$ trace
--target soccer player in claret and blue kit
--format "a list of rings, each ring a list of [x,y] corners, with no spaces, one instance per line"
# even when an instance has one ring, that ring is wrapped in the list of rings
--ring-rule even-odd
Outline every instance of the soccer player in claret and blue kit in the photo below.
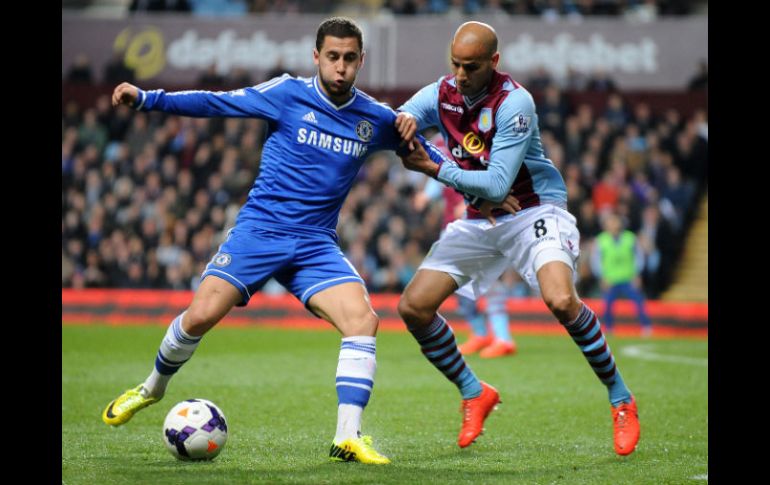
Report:
[[[500,58],[496,33],[491,26],[478,22],[468,22],[458,27],[451,44],[452,73],[423,88],[400,108],[403,112],[397,121],[398,130],[406,141],[418,130],[436,126],[441,131],[454,160],[437,165],[426,158],[419,143],[415,151],[402,159],[408,169],[420,171],[472,197],[466,217],[449,224],[403,292],[398,310],[428,359],[459,388],[462,396],[463,422],[458,442],[461,447],[469,446],[482,431],[484,421],[500,400],[497,390],[467,371],[458,351],[451,328],[437,311],[442,302],[455,292],[474,299],[484,294],[507,268],[514,268],[532,288],[541,294],[546,305],[577,345],[595,374],[608,391],[614,430],[614,447],[617,454],[628,455],[635,450],[640,434],[636,401],[623,380],[594,311],[577,296],[574,283],[580,238],[573,216],[566,210],[567,192],[562,176],[545,154],[540,137],[534,101],[529,92],[507,74],[496,70]],[[479,210],[496,201],[504,201],[512,196],[516,199],[515,211],[496,209],[490,212],[496,223],[489,222],[489,215]]]
[[[371,306],[363,280],[340,250],[335,230],[342,205],[367,155],[380,150],[408,150],[395,127],[397,113],[354,87],[355,78],[364,61],[362,32],[352,20],[338,17],[325,20],[318,29],[313,58],[318,71],[312,78],[295,78],[285,74],[256,86],[225,92],[143,90],[126,82],[115,87],[112,105],[125,104],[141,111],[158,111],[191,117],[237,117],[266,119],[268,130],[262,153],[261,168],[232,229],[202,273],[202,280],[188,308],[172,321],[160,345],[152,371],[145,381],[111,401],[102,413],[103,422],[115,426],[124,424],[138,411],[161,400],[171,377],[190,359],[206,333],[235,306],[246,306],[251,296],[272,276],[317,316],[331,323],[342,335],[336,377],[338,404],[337,429],[329,452],[331,461],[355,461],[368,464],[386,464],[391,461],[373,447],[372,438],[361,434],[361,417],[372,392],[376,367],[375,353],[378,318]],[[441,157],[440,152],[420,138],[430,157]]]

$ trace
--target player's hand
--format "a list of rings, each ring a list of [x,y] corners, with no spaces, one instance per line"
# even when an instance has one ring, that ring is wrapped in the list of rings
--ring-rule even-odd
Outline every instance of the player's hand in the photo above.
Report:
[[[124,104],[132,107],[138,96],[138,88],[130,83],[124,82],[117,86],[114,91],[112,97],[112,105],[117,106],[120,104]]]
[[[403,141],[402,144],[407,143],[410,151],[415,149],[414,137],[417,131],[417,123],[415,117],[409,113],[405,112],[399,112],[396,117],[395,126],[399,134]]]
[[[509,193],[502,202],[496,203],[486,200],[480,205],[479,211],[492,225],[496,225],[496,220],[492,213],[493,210],[499,208],[503,209],[512,214],[516,214],[521,208],[518,199]]]
[[[399,156],[405,168],[414,171],[420,172],[435,178],[438,172],[438,165],[430,159],[430,157],[421,143],[415,143],[415,149],[406,156]]]

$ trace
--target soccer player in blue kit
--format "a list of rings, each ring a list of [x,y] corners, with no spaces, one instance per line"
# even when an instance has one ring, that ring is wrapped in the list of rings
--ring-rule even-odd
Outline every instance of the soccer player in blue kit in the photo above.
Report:
[[[127,422],[136,412],[162,398],[170,378],[190,359],[205,333],[215,325],[235,306],[246,306],[252,294],[273,276],[313,313],[331,323],[343,334],[335,381],[338,398],[338,424],[330,452],[331,461],[355,461],[368,464],[386,464],[391,461],[373,448],[371,437],[361,435],[361,417],[372,390],[376,367],[376,333],[379,321],[371,305],[362,279],[340,250],[335,230],[341,207],[366,156],[376,150],[398,150],[402,141],[395,127],[396,112],[352,86],[364,60],[362,33],[352,20],[337,17],[326,20],[319,26],[313,56],[319,72],[313,78],[295,78],[285,75],[253,87],[226,92],[187,91],[167,93],[162,90],[145,91],[125,82],[115,88],[112,99],[113,105],[125,104],[142,111],[156,110],[180,115],[202,117],[256,117],[268,121],[268,133],[262,153],[261,170],[233,227],[202,274],[202,281],[189,307],[173,320],[161,344],[151,373],[144,382],[109,403],[101,416],[106,424],[117,426]],[[431,157],[439,152],[426,144]]]
[[[437,311],[443,301],[455,292],[474,299],[485,293],[507,267],[515,269],[532,288],[540,290],[543,300],[577,345],[595,374],[608,391],[613,423],[614,448],[618,455],[629,455],[636,448],[640,434],[636,400],[624,382],[595,313],[578,297],[574,284],[579,247],[579,235],[574,217],[566,211],[567,193],[563,178],[545,154],[540,138],[534,102],[528,91],[509,76],[496,70],[500,57],[496,32],[489,25],[478,22],[466,22],[457,29],[451,44],[452,73],[423,88],[401,107],[397,127],[406,141],[418,130],[434,126],[439,128],[454,159],[446,164],[425,163],[419,144],[413,153],[402,159],[406,168],[422,172],[466,194],[494,202],[515,194],[519,209],[515,216],[494,210],[491,216],[499,216],[495,224],[487,223],[488,215],[477,210],[477,202],[468,206],[466,218],[451,223],[431,250],[404,291],[399,304],[399,312],[428,359],[457,386],[463,397],[463,424],[457,443],[462,447],[470,445],[481,432],[484,421],[500,399],[496,388],[461,373],[464,363],[456,357],[459,353],[450,327]]]

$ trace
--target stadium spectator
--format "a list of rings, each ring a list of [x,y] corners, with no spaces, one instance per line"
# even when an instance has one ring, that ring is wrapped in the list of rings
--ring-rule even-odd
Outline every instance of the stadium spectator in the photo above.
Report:
[[[695,188],[690,180],[683,180],[681,171],[676,165],[672,165],[666,168],[666,184],[664,189],[661,193],[661,199],[667,202],[674,212],[669,217],[669,221],[677,230],[682,229],[686,219],[688,217],[691,206],[694,201],[693,196]]]
[[[129,6],[129,12],[162,12],[166,11],[187,12],[191,11],[191,6],[189,0],[132,0]]]
[[[413,15],[417,14],[428,13],[430,9],[428,0],[389,0],[385,2],[385,8],[389,9],[393,14],[402,15]]]
[[[541,130],[548,130],[559,140],[564,139],[567,113],[567,105],[562,93],[559,88],[554,82],[546,85],[543,91],[543,98],[539,106],[538,113]]]
[[[582,91],[586,89],[587,81],[585,74],[571,66],[568,66],[566,75],[562,81],[562,86],[565,91]]]
[[[674,151],[674,165],[680,168],[685,178],[694,182],[696,196],[700,193],[707,178],[708,158],[708,126],[704,111],[698,110],[694,114],[692,119],[685,121],[683,129],[675,136],[676,144]]]
[[[103,74],[103,82],[109,84],[116,84],[120,82],[129,82],[133,83],[135,79],[135,71],[126,64],[125,57],[125,52],[116,50],[113,53],[109,61],[105,64]]]
[[[98,122],[96,109],[92,108],[86,110],[83,116],[83,120],[78,131],[78,139],[85,147],[93,146],[98,153],[93,155],[99,156],[104,149],[108,139],[108,132],[106,128]]]
[[[227,16],[229,17],[245,15],[248,10],[247,0],[189,0],[190,8],[194,15],[201,16]],[[246,86],[251,84],[245,84],[240,86]]]
[[[657,122],[648,103],[644,102],[639,102],[634,105],[632,118],[633,122],[638,128],[642,135],[646,135],[653,130],[653,128]]]
[[[618,93],[614,92],[607,97],[607,105],[603,117],[608,122],[613,134],[619,132],[628,122],[629,118],[623,98]]]
[[[246,86],[252,86],[254,83],[251,76],[248,71],[244,68],[240,67],[235,67],[231,72],[227,78],[226,81],[227,86],[234,88],[240,88]]]
[[[444,14],[450,16],[454,16],[471,15],[477,13],[480,8],[480,0],[429,0],[430,8],[430,12],[435,13]]]
[[[533,92],[538,93],[545,90],[549,86],[553,84],[553,78],[547,69],[542,66],[538,66],[530,77],[526,83],[527,88]]]
[[[66,80],[73,83],[84,84],[93,84],[93,76],[92,67],[89,59],[86,55],[81,53],[76,56],[66,75]]]
[[[620,180],[617,174],[608,169],[604,174],[600,182],[594,185],[592,195],[593,206],[598,213],[601,214],[616,210],[620,194]]]
[[[627,3],[624,13],[624,16],[627,20],[646,23],[654,21],[658,16],[658,0],[632,0]]]
[[[663,290],[667,287],[672,275],[676,257],[681,244],[678,237],[671,226],[661,215],[657,204],[650,204],[643,209],[641,226],[638,232],[639,243],[645,254],[645,265],[642,276],[645,292],[652,298],[657,298]]]
[[[698,65],[697,71],[689,81],[688,84],[688,89],[691,91],[703,90],[708,88],[708,64],[706,60],[701,60]]]
[[[614,81],[604,69],[598,68],[591,74],[586,83],[586,90],[596,92],[613,92],[617,90],[616,84]]]
[[[198,84],[203,87],[216,88],[222,88],[225,84],[225,77],[218,72],[216,64],[214,63],[209,66],[198,78]]]

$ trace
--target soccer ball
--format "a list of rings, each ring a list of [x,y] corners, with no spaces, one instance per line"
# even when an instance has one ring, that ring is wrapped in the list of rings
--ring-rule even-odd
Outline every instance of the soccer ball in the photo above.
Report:
[[[170,410],[165,419],[163,429],[163,440],[170,453],[180,460],[211,460],[219,454],[227,441],[228,431],[225,417],[221,410],[212,402],[204,399],[190,399],[177,404]]]

